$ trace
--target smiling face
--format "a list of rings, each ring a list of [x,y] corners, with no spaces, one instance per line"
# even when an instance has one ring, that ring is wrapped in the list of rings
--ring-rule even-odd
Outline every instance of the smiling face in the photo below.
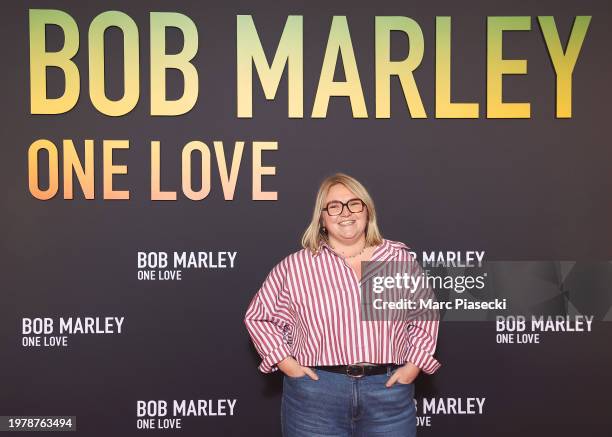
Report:
[[[342,244],[350,244],[354,243],[364,236],[368,218],[367,209],[364,204],[362,212],[353,213],[345,205],[340,215],[334,215],[330,216],[326,211],[322,211],[322,223],[327,229],[328,235],[332,244],[336,241]],[[359,199],[356,195],[345,186],[341,184],[336,184],[330,187],[324,202],[324,206],[328,206],[330,202],[337,201],[345,203],[352,199]]]

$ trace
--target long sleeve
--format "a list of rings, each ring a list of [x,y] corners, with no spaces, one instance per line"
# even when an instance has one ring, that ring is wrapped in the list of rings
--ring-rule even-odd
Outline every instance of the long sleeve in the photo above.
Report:
[[[292,337],[295,324],[291,306],[290,296],[286,288],[286,281],[287,265],[285,259],[273,268],[266,278],[261,287],[251,301],[247,309],[244,322],[255,347],[262,359],[259,370],[264,373],[270,373],[278,370],[277,363],[292,354]]]
[[[407,327],[408,331],[408,342],[410,347],[408,352],[407,361],[414,364],[427,374],[432,374],[442,365],[433,357],[436,347],[439,321],[435,320],[419,320],[409,322]]]
[[[436,309],[422,309],[415,312],[415,317],[406,322],[407,335],[409,348],[406,360],[417,366],[424,372],[428,374],[433,374],[441,365],[434,357],[437,341],[439,325],[439,311]],[[432,289],[423,282],[421,287],[415,291],[413,298],[416,302],[434,300],[435,302],[435,296]],[[409,257],[409,264],[411,271],[411,275],[417,278],[421,277],[425,279],[423,270],[416,259]]]

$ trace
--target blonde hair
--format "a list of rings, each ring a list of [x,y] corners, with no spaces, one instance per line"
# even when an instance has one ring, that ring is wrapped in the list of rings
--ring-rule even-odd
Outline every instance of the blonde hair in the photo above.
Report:
[[[322,231],[321,218],[322,209],[325,207],[324,202],[330,188],[337,184],[341,184],[351,191],[364,202],[367,208],[368,219],[365,231],[366,246],[374,246],[382,243],[383,239],[377,224],[377,218],[374,204],[370,195],[364,186],[354,178],[343,173],[337,173],[324,179],[321,184],[317,193],[312,218],[302,237],[301,243],[303,248],[309,249],[313,254],[317,254],[323,241],[330,243],[327,234]]]

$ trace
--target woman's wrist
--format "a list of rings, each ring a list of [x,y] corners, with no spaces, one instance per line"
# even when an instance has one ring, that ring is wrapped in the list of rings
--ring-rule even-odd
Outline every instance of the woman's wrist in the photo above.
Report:
[[[296,364],[297,364],[297,361],[291,356],[287,356],[277,364],[277,366],[280,370],[284,372],[284,373]]]

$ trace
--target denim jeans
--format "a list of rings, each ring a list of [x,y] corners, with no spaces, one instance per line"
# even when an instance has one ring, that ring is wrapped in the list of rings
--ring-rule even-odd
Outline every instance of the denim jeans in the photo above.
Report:
[[[281,409],[281,424],[283,437],[367,437],[374,436],[397,437],[416,437],[416,410],[414,402],[414,384],[401,384],[396,382],[392,387],[386,388],[385,383],[393,371],[388,369],[387,374],[366,376],[358,378],[313,368],[319,377],[317,382],[306,375],[295,378],[284,376]]]

